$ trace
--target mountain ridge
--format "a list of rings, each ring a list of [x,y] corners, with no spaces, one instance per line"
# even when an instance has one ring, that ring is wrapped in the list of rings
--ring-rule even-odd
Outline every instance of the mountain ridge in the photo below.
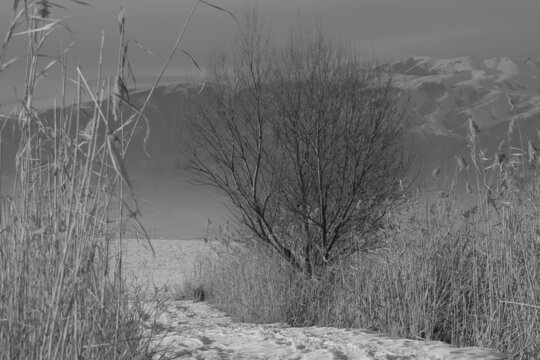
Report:
[[[540,59],[536,62],[530,59],[516,60],[504,57],[481,60],[470,57],[444,59],[421,57],[414,57],[392,63],[388,68],[393,72],[396,85],[410,96],[411,106],[417,118],[424,118],[426,124],[437,124],[435,129],[445,136],[456,132],[456,121],[462,125],[464,119],[472,118],[480,128],[490,128],[501,122],[510,121],[515,118],[528,118],[540,115]]]
[[[513,120],[520,134],[507,146],[522,147],[529,140],[535,144],[540,144],[536,129],[540,124],[540,60],[501,58],[480,59],[469,57],[460,57],[447,59],[424,57],[411,57],[383,65],[392,72],[396,87],[408,105],[408,141],[419,155],[424,175],[429,175],[435,166],[443,169],[442,177],[454,177],[456,166],[455,156],[464,157],[470,162],[470,150],[467,139],[469,119],[473,120],[480,128],[479,145],[489,160],[494,158],[499,142],[506,137],[509,123]],[[193,237],[201,233],[206,218],[219,218],[226,207],[224,199],[208,188],[194,186],[189,176],[182,168],[187,160],[183,145],[187,125],[186,112],[198,98],[202,85],[198,83],[182,82],[157,87],[145,111],[151,125],[150,139],[147,145],[150,158],[141,150],[144,131],[140,131],[127,154],[126,161],[131,176],[142,203],[147,223],[166,229],[162,233]],[[134,107],[141,107],[147,96],[149,89],[138,89],[129,95]],[[17,144],[13,139],[7,138],[7,156],[13,156]],[[426,176],[428,186],[436,187],[441,185],[436,180]],[[457,179],[462,187],[465,179]],[[49,110],[44,116],[52,116]]]
[[[468,124],[471,119],[480,129],[479,146],[489,159],[493,159],[501,141],[507,138],[508,127],[511,122],[515,124],[520,136],[512,138],[509,147],[522,148],[530,139],[533,144],[539,144],[536,128],[540,125],[540,60],[522,59],[514,59],[503,57],[481,59],[470,57],[442,58],[420,57],[412,57],[387,64],[387,69],[392,72],[396,86],[408,103],[408,115],[410,120],[409,133],[410,140],[422,155],[422,159],[427,175],[435,167],[447,168],[446,177],[452,176],[456,165],[454,157],[458,156],[470,159],[470,150],[468,140]]]

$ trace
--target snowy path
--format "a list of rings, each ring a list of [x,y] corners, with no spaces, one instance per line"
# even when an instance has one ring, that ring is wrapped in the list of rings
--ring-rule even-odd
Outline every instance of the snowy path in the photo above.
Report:
[[[269,324],[263,325],[238,323],[206,303],[166,300],[158,305],[157,312],[155,302],[145,306],[148,317],[147,329],[152,331],[154,349],[162,349],[153,359],[254,359],[281,359],[300,360],[337,359],[341,360],[368,359],[383,359],[394,360],[417,359],[444,360],[471,359],[487,360],[505,359],[505,357],[493,351],[474,348],[452,348],[445,343],[420,341],[392,338],[367,330],[312,327],[306,328],[294,328],[281,324]],[[179,283],[192,266],[198,254],[204,252],[206,248],[202,241],[152,240],[156,253],[155,257],[136,241],[131,241],[126,244],[124,263],[125,274],[139,282],[154,285],[165,290]]]
[[[368,330],[324,328],[320,327],[294,328],[281,324],[260,325],[236,323],[224,314],[205,303],[194,303],[190,301],[166,301],[157,317],[158,326],[154,325],[154,346],[161,350],[153,359],[271,359],[310,360],[334,359],[338,360],[383,359],[394,360],[417,359],[443,360],[474,359],[486,360],[505,359],[505,357],[493,351],[471,348],[454,348],[439,342],[430,342],[391,338]]]

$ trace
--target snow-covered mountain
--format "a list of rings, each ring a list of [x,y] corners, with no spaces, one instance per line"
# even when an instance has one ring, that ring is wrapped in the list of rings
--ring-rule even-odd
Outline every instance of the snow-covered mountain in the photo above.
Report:
[[[521,147],[530,140],[540,148],[537,130],[540,125],[540,60],[501,58],[481,59],[466,57],[443,59],[424,57],[413,57],[384,65],[386,69],[392,72],[397,86],[408,103],[410,127],[409,139],[425,174],[430,174],[435,167],[442,167],[442,176],[453,176],[456,166],[455,156],[469,157],[470,150],[467,146],[468,120],[473,119],[480,129],[479,142],[487,157],[493,157],[500,141],[506,137],[509,122],[515,118],[516,129],[511,146]],[[163,228],[162,233],[175,234],[187,228],[186,236],[192,236],[200,230],[207,217],[216,217],[223,208],[221,201],[209,196],[212,191],[189,184],[189,176],[180,165],[186,161],[186,154],[182,149],[182,136],[187,133],[186,111],[199,95],[200,85],[181,83],[158,87],[144,112],[151,122],[152,131],[147,149],[152,158],[147,157],[142,150],[143,131],[128,154],[127,163],[140,197],[146,204],[147,223]],[[149,91],[141,89],[129,95],[133,104],[140,107]],[[18,140],[4,138],[5,158],[13,156]]]
[[[506,123],[514,118],[523,121],[540,117],[540,60],[535,61],[530,59],[516,60],[504,57],[481,60],[469,57],[442,59],[423,57],[414,57],[390,64],[389,69],[394,73],[397,85],[405,91],[409,97],[412,114],[417,122],[415,130],[430,134],[448,136],[463,136],[466,121],[471,117],[481,129],[492,129],[498,125]]]
[[[390,71],[408,104],[410,119],[410,140],[424,168],[424,173],[430,173],[433,168],[440,167],[447,173],[441,176],[452,176],[456,167],[455,156],[470,157],[470,149],[467,145],[468,123],[470,118],[477,124],[480,130],[479,143],[488,158],[493,158],[500,142],[506,138],[509,124],[514,119],[515,131],[509,145],[519,148],[526,147],[529,139],[539,148],[540,141],[536,130],[540,125],[540,60],[522,59],[513,59],[506,57],[491,58],[482,60],[470,57],[462,57],[447,59],[424,57],[413,57],[391,63],[384,67]]]
[[[385,66],[393,75],[396,85],[408,103],[410,127],[409,136],[414,150],[428,173],[435,167],[447,167],[449,172],[455,167],[455,156],[469,157],[469,150],[467,146],[468,120],[473,119],[480,129],[479,143],[488,156],[493,156],[501,140],[505,138],[510,121],[514,119],[517,129],[510,145],[520,147],[529,139],[540,148],[540,140],[537,136],[536,128],[540,126],[540,59],[513,59],[505,57],[482,59],[467,57],[444,59],[425,57],[413,57],[391,63]],[[181,133],[185,126],[183,113],[187,104],[191,102],[198,91],[198,87],[179,84],[160,88],[154,97],[152,105],[152,117],[158,126],[154,126],[155,139],[171,137],[170,129],[175,128]],[[167,152],[161,151],[161,159],[172,153],[169,148]],[[162,149],[168,142],[161,141],[156,150]]]

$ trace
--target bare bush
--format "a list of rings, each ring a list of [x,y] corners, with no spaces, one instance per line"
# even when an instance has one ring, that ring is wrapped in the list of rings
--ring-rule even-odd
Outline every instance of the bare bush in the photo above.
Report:
[[[216,187],[227,195],[237,212],[239,223],[248,228],[253,236],[247,238],[269,247],[299,271],[311,276],[349,255],[381,246],[376,233],[382,228],[385,214],[402,196],[400,182],[405,178],[409,160],[403,155],[404,113],[390,76],[380,72],[379,68],[359,61],[357,55],[343,47],[333,44],[319,32],[315,37],[294,33],[285,49],[273,51],[267,36],[263,35],[259,20],[256,16],[249,19],[246,33],[241,38],[234,57],[223,56],[211,67],[205,99],[191,116],[191,141],[192,157],[188,168],[199,182]]]

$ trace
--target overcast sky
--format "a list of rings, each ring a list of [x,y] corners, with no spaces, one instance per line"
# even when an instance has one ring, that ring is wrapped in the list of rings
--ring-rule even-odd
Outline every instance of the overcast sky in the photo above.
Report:
[[[308,20],[318,18],[330,36],[356,47],[369,57],[376,57],[383,60],[396,59],[417,55],[442,57],[473,56],[482,58],[499,56],[540,58],[540,0],[264,0],[257,3],[276,39],[283,39],[300,18]],[[85,0],[92,4],[92,8],[77,5],[68,0],[55,0],[60,4],[69,8],[67,12],[53,9],[52,17],[66,16],[65,21],[73,32],[66,32],[56,37],[47,50],[51,54],[58,53],[61,39],[64,44],[75,41],[70,57],[71,63],[80,63],[91,78],[98,60],[101,32],[105,30],[106,37],[105,58],[106,71],[112,71],[116,55],[115,47],[118,11],[121,3],[126,5],[128,37],[135,39],[157,55],[151,56],[135,47],[129,52],[137,75],[153,75],[163,64],[193,4],[193,0]],[[182,46],[203,64],[211,52],[230,44],[234,40],[235,23],[225,14],[200,3]],[[0,96],[5,99],[12,85],[16,85],[21,73],[15,68],[0,75]],[[240,15],[248,4],[256,4],[255,0],[209,0]],[[0,34],[2,39],[9,25],[12,0],[0,0]],[[179,55],[173,60],[169,74],[182,75],[195,72],[186,59]],[[13,44],[8,57],[24,56],[23,42]]]

